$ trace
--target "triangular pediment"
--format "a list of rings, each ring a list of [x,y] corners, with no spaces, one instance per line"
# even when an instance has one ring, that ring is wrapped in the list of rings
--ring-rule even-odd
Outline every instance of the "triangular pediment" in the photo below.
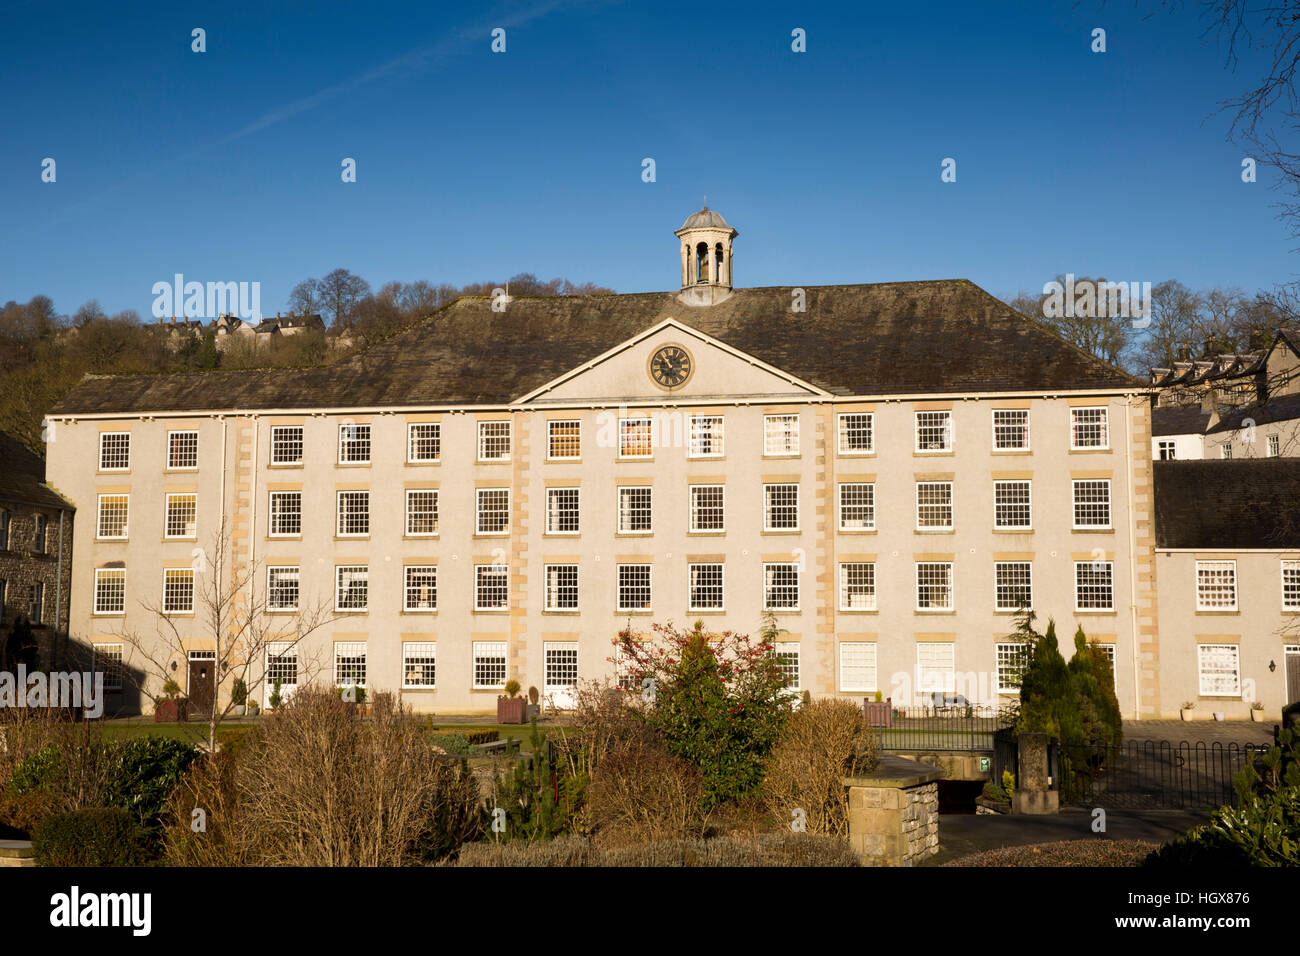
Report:
[[[700,331],[669,318],[516,400],[515,405],[560,402],[615,402],[696,401],[712,399],[756,399],[765,401],[816,396],[829,397],[829,393]]]

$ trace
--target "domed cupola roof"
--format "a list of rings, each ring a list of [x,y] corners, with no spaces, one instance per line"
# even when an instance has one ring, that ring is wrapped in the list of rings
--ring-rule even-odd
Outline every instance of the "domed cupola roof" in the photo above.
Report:
[[[709,227],[727,229],[731,228],[721,214],[704,205],[701,210],[688,217],[679,231],[694,228],[705,228]]]

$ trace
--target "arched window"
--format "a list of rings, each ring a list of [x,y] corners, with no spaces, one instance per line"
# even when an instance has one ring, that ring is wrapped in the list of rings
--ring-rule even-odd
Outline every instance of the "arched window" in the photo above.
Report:
[[[706,242],[699,242],[696,248],[696,279],[697,283],[707,283],[710,281],[709,268],[709,248]]]
[[[729,276],[729,274],[724,268],[725,255],[724,248],[722,243],[717,243],[715,250],[715,257],[717,274],[715,281],[721,284],[723,276]]]

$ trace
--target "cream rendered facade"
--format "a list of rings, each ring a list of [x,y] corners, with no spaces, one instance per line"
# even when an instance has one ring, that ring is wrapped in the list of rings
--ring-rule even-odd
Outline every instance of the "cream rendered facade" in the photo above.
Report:
[[[1054,617],[1063,654],[1070,656],[1075,628],[1114,648],[1118,697],[1125,716],[1173,716],[1196,676],[1163,668],[1151,502],[1150,397],[1146,388],[947,394],[833,395],[682,323],[666,321],[510,404],[57,415],[57,439],[48,448],[48,477],[89,517],[76,523],[70,630],[92,644],[121,644],[121,633],[158,625],[139,603],[161,601],[164,570],[188,568],[224,518],[234,530],[229,560],[241,567],[298,567],[302,603],[335,600],[339,567],[368,568],[366,609],[346,611],[306,639],[298,653],[327,682],[339,682],[335,645],[364,644],[367,686],[397,692],[417,711],[492,712],[503,680],[476,681],[475,645],[505,645],[505,676],[559,694],[571,677],[572,647],[580,680],[615,676],[611,639],[626,624],[645,632],[653,621],[752,632],[759,628],[770,573],[797,574],[797,609],[784,600],[776,618],[798,650],[798,686],[819,695],[865,696],[876,690],[898,702],[920,701],[936,688],[980,704],[998,701],[998,645],[1008,642],[1016,614],[996,608],[997,564],[1028,566],[1039,627]],[[995,487],[998,482],[1028,483],[1031,528],[995,528]],[[1109,485],[1109,527],[1078,528],[1075,519],[1075,482]],[[842,485],[872,486],[874,527],[841,528],[838,494]],[[508,608],[476,611],[477,565],[508,565]],[[620,611],[619,565],[650,565],[650,610]],[[723,530],[692,531],[692,485],[723,487]],[[722,609],[691,608],[692,565],[722,565]],[[436,610],[404,610],[406,567],[436,568]],[[272,493],[301,491],[301,533],[273,536],[269,518]],[[667,345],[689,354],[690,375],[681,386],[665,389],[650,374],[652,358]],[[408,491],[437,491],[437,535],[407,534]],[[163,518],[168,494],[195,494],[196,516],[192,536],[167,538]],[[96,570],[125,568],[124,612],[95,613]],[[578,490],[578,531],[547,531],[548,494],[559,489]],[[645,416],[656,422],[651,455],[623,456],[618,421]],[[620,500],[625,488],[650,488],[650,530],[620,530]],[[994,414],[1027,411],[1029,449],[994,448]],[[797,527],[769,528],[766,486],[797,486]],[[722,452],[708,457],[691,455],[690,416],[722,417]],[[480,491],[509,492],[505,533],[480,533],[476,505]],[[127,538],[101,540],[96,502],[129,495]],[[1072,448],[1072,421],[1083,409],[1104,409],[1106,437],[1101,447]],[[435,687],[403,688],[407,644],[436,654]],[[369,493],[367,534],[339,534],[339,494]],[[840,602],[843,564],[872,567],[875,598]],[[931,583],[951,567],[951,609],[918,609],[918,573]],[[128,470],[99,470],[101,433],[130,433]],[[951,529],[918,528],[918,495],[940,501],[950,485]],[[509,423],[509,456],[501,460],[480,460],[480,424]],[[197,431],[197,466],[168,469],[169,431]],[[410,462],[410,425],[438,424],[438,461]],[[272,462],[272,428],[302,427],[301,463]],[[840,448],[841,415],[870,415],[871,450]],[[550,422],[580,422],[578,458],[550,456]],[[550,611],[558,580],[547,566],[577,566],[577,607]],[[340,463],[340,430],[368,425],[369,462]],[[951,421],[945,450],[919,449],[918,414]],[[798,438],[789,449],[769,445],[767,416],[795,416]],[[1080,573],[1095,599],[1097,581],[1109,581],[1108,608],[1078,608]],[[195,651],[213,647],[199,620],[174,615]],[[266,702],[265,664],[256,663],[250,683],[253,698]]]

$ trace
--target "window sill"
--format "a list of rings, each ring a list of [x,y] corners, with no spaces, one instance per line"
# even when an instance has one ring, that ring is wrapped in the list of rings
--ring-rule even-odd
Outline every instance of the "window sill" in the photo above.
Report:
[[[435,615],[438,613],[438,609],[434,608],[426,609],[404,609],[398,613],[403,616],[410,615],[422,616]]]
[[[706,610],[694,609],[689,609],[687,613],[692,615],[711,616],[723,615],[726,614],[725,609],[710,609]]]
[[[1031,534],[1035,531],[1032,527],[1014,528],[1000,528],[996,527],[992,529],[992,533],[997,534]]]
[[[160,539],[161,543],[169,543],[188,542],[192,543],[197,541],[197,536],[176,537],[166,536],[162,539]]]
[[[764,535],[797,535],[801,533],[800,529],[764,529],[761,533]]]
[[[1197,616],[1238,616],[1242,612],[1238,609],[1198,609],[1193,613]]]
[[[615,533],[615,537],[622,537],[641,538],[653,536],[654,531],[620,531]]]
[[[792,453],[770,454],[765,453],[762,457],[765,460],[788,460],[797,459],[802,457],[801,453]]]
[[[1102,447],[1098,448],[1091,447],[1087,448],[1069,448],[1069,454],[1104,454],[1111,453],[1112,449],[1108,447]]]
[[[621,617],[624,616],[652,616],[654,613],[652,609],[626,610],[621,610],[621,609],[614,612],[615,616]]]
[[[1115,616],[1118,612],[1114,610],[1104,610],[1090,609],[1084,610],[1076,609],[1074,613],[1081,616]]]
[[[838,451],[835,456],[839,458],[852,459],[873,458],[877,457],[877,453],[874,451],[848,451]]]
[[[511,531],[492,532],[477,532],[471,536],[474,538],[502,538],[509,537]]]
[[[934,616],[951,616],[957,613],[955,609],[918,609],[913,612],[919,615]]]
[[[509,608],[485,609],[475,608],[472,612],[473,614],[490,615],[507,615],[511,612]]]
[[[110,538],[97,537],[93,540],[97,543],[107,544],[114,543],[129,543],[130,537]],[[16,549],[13,553],[17,553]]]
[[[913,453],[914,457],[947,457],[954,456],[955,452],[952,450],[915,450],[915,448]]]
[[[688,536],[693,537],[716,537],[725,536],[726,532],[725,530],[692,530],[687,532]]]
[[[263,540],[271,542],[280,541],[299,541],[303,540],[303,536],[300,533],[295,535],[267,535]]]
[[[428,686],[405,686],[400,689],[403,694],[408,693],[419,693],[423,694],[436,692],[437,688]]]
[[[300,461],[301,462],[291,462],[269,463],[265,466],[269,469],[300,469],[304,467],[304,463]]]
[[[574,532],[543,532],[543,538],[577,538],[581,536],[581,531],[576,531]]]
[[[582,464],[582,458],[553,458],[549,457],[545,459],[545,464]]]
[[[1032,450],[1027,448],[1025,449],[995,449],[991,450],[990,454],[996,456],[1024,456],[1032,454]]]
[[[371,461],[367,460],[368,461],[346,462],[335,462],[335,468],[367,468],[371,466]]]
[[[403,540],[436,540],[440,535],[439,531],[430,533],[407,533],[403,534]]]
[[[356,542],[367,541],[371,538],[369,534],[359,535],[336,535],[333,536],[333,540],[343,542]]]
[[[543,609],[542,613],[545,615],[570,616],[579,615],[582,613],[580,609]]]
[[[878,609],[841,608],[837,610],[837,614],[864,615],[875,615],[880,613]]]
[[[298,608],[289,609],[285,608],[277,608],[275,609],[266,609],[262,612],[268,615],[279,615],[283,616],[296,614],[300,612]]]
[[[408,460],[404,464],[412,466],[433,465],[437,465],[441,464],[441,459],[419,460]]]
[[[840,528],[838,531],[839,534],[858,534],[873,535],[878,533],[877,529],[850,529]]]
[[[1082,528],[1071,528],[1071,534],[1114,534],[1116,530],[1112,527]]]
[[[334,614],[349,616],[361,616],[369,614],[368,609],[341,609],[336,607]]]

